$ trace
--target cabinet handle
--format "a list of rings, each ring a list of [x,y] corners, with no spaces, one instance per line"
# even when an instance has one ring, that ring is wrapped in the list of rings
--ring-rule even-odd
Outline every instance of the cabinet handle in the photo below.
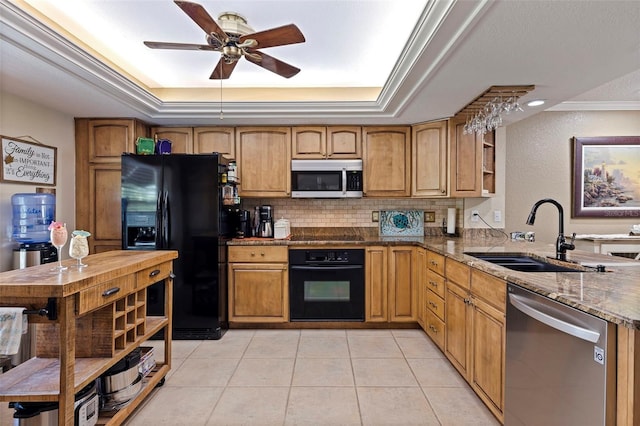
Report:
[[[432,260],[430,261],[432,262],[430,262],[432,266],[437,266],[438,264],[436,261]]]
[[[259,254],[263,257],[266,255],[264,254],[266,253],[262,252]]]
[[[149,273],[149,277],[151,278],[156,276],[162,272],[158,269],[156,269],[154,270]]]
[[[429,284],[435,288],[439,287],[438,286],[438,283],[433,281],[429,281]]]
[[[103,297],[107,297],[114,294],[118,293],[120,290],[120,288],[118,287],[113,287],[103,292],[102,295]]]
[[[437,305],[435,303],[431,302],[429,302],[429,304],[433,309],[437,309]]]
[[[253,251],[252,253],[251,251],[250,256],[255,257],[255,253]]]
[[[438,332],[437,328],[432,325],[429,325],[429,328],[432,332],[437,334]]]
[[[446,190],[445,189],[441,189],[441,193],[444,194],[446,193]]]

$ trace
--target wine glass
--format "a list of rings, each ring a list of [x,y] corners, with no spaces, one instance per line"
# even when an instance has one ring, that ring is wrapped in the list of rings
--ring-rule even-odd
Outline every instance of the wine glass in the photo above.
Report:
[[[58,255],[58,265],[51,269],[57,272],[62,272],[68,268],[62,265],[61,254],[61,248],[65,245],[68,238],[67,228],[65,223],[56,222],[52,222],[49,226],[50,234],[51,241],[53,246],[56,247]]]
[[[77,267],[79,270],[87,265],[82,263],[82,258],[86,257],[89,253],[89,250],[87,238],[90,234],[89,232],[81,230],[73,230],[69,248],[69,254],[71,258],[77,259]]]

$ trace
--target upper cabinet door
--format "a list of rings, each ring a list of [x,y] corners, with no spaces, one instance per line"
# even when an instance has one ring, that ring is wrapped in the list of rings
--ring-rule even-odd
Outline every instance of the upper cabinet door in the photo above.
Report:
[[[308,127],[292,127],[292,159],[362,159],[361,127],[357,126],[331,126],[327,127],[317,126]]]
[[[127,152],[135,152],[135,144],[137,136],[146,136],[146,128],[139,131],[136,120],[124,119],[76,119],[76,139],[82,139],[86,138],[88,151],[87,153],[89,162],[97,163],[106,162],[115,162],[119,163],[122,153]]]
[[[362,142],[361,135],[362,129],[358,126],[331,126],[327,128],[327,146],[326,150],[327,154],[327,158],[336,159],[362,159]]]
[[[410,146],[411,128],[404,126],[395,127],[363,127],[363,168],[364,192],[366,197],[408,197],[410,193],[410,160],[411,150]]]
[[[292,159],[324,159],[327,155],[327,150],[326,127],[292,127]]]
[[[226,158],[230,160],[235,160],[235,127],[197,127],[193,129],[194,135],[194,142],[193,146],[194,154],[208,154],[216,152],[220,153]]]
[[[448,133],[447,121],[439,121],[412,126],[412,189],[411,193],[412,197],[444,197],[448,196],[447,180],[448,172],[447,167]]]
[[[239,194],[244,197],[290,197],[291,163],[291,129],[287,127],[237,127],[236,132],[236,156],[240,181]]]
[[[151,135],[160,139],[167,139],[171,141],[171,153],[193,154],[193,129],[190,127],[153,127],[151,130]]]
[[[450,195],[453,197],[480,197],[482,194],[482,136],[475,133],[469,134],[464,134],[463,129],[465,122],[462,120],[452,119],[450,125],[450,149],[451,155],[450,172],[451,176],[450,180],[451,184]]]

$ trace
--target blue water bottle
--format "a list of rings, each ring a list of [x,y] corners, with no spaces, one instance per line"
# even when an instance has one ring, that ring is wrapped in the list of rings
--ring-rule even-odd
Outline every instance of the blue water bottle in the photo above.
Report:
[[[17,193],[12,196],[13,221],[12,222],[13,228],[12,237],[14,241],[22,243],[35,243],[48,242],[50,239],[48,227],[51,222],[55,219],[55,195],[46,193]]]

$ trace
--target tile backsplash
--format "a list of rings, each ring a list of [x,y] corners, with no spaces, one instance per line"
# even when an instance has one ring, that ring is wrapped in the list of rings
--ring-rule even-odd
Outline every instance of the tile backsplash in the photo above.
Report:
[[[435,222],[428,222],[424,224],[425,228],[432,227],[440,227],[447,214],[447,208],[452,207],[457,208],[458,217],[456,221],[459,228],[462,224],[463,206],[463,199],[391,199],[369,198],[361,198],[359,199],[242,199],[242,207],[253,212],[255,206],[266,204],[273,206],[274,220],[285,218],[289,220],[293,228],[300,227],[378,227],[378,222],[372,222],[372,212],[383,210],[422,210],[435,212]]]

